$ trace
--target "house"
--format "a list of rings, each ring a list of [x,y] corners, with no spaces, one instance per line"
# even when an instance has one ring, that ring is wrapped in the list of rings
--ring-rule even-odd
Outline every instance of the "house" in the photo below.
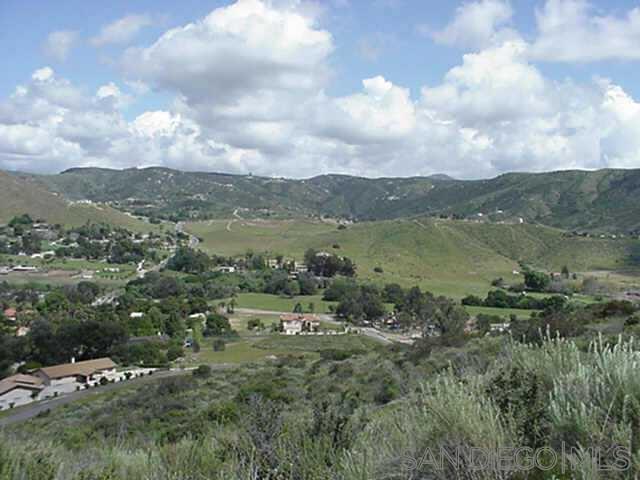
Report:
[[[490,324],[490,332],[495,333],[504,333],[510,330],[510,323],[497,323],[495,324]]]
[[[305,263],[301,263],[295,262],[295,264],[294,268],[296,273],[305,273],[309,271],[308,267]]]
[[[11,408],[29,403],[38,396],[44,388],[42,379],[38,377],[30,375],[17,374],[0,381],[0,410]]]
[[[296,335],[308,332],[318,332],[320,325],[320,321],[316,315],[308,314],[284,314],[280,316],[280,327],[282,332],[287,335]]]
[[[30,273],[37,272],[38,268],[32,266],[28,266],[18,265],[13,267],[13,271],[16,272],[21,272]]]
[[[224,273],[235,273],[236,271],[236,267],[234,266],[221,266],[217,268],[217,271]]]
[[[6,308],[8,309],[4,310],[3,314],[5,318],[11,321],[16,321],[17,317],[17,313],[16,309],[12,308]]]
[[[11,267],[3,266],[1,266],[0,269],[0,275],[8,275],[11,271],[12,270]]]
[[[139,319],[144,317],[144,312],[131,312],[129,316],[131,320],[132,319]]]
[[[32,254],[31,257],[33,259],[47,259],[52,258],[56,255],[54,251],[44,251],[46,252],[36,253]]]
[[[76,362],[74,360],[70,363],[41,368],[35,372],[35,375],[40,378],[45,385],[50,386],[55,386],[77,382],[80,383],[86,383],[96,377],[100,377],[115,374],[116,364],[109,358],[100,358],[98,359]]]
[[[188,319],[195,322],[198,321],[202,322],[204,324],[206,321],[207,315],[204,313],[195,313],[188,316]]]

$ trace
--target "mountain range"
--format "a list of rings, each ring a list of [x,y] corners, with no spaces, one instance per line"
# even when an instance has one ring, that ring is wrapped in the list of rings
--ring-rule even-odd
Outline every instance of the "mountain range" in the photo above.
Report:
[[[274,216],[284,217],[321,216],[341,217],[360,221],[390,219],[423,215],[490,218],[494,221],[536,223],[572,230],[595,232],[637,233],[640,229],[640,170],[561,171],[542,173],[510,173],[483,180],[457,180],[444,175],[404,178],[368,178],[343,175],[322,175],[307,179],[292,179],[216,173],[187,172],[158,167],[120,170],[97,168],[76,168],[52,175],[13,173],[0,178],[9,178],[25,187],[13,189],[12,197],[31,196],[33,191],[46,192],[70,201],[88,200],[108,204],[118,209],[154,217],[176,220],[227,217],[238,212],[247,217]],[[27,197],[22,203],[27,211],[30,201]]]

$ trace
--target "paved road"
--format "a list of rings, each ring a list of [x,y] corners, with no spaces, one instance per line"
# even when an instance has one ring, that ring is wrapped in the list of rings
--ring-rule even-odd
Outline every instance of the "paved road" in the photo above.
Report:
[[[30,419],[43,412],[89,397],[98,395],[130,386],[146,384],[161,378],[166,378],[190,373],[190,370],[172,370],[170,371],[159,371],[152,375],[89,389],[71,393],[55,398],[16,408],[13,412],[7,413],[0,417],[0,428]]]

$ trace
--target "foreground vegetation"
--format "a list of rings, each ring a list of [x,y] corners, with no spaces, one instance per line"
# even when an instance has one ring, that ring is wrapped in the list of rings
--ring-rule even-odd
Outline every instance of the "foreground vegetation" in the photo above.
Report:
[[[448,346],[418,359],[411,350],[320,352],[320,359],[309,361],[292,355],[263,365],[249,365],[232,370],[214,371],[204,367],[182,377],[162,380],[150,388],[101,397],[89,404],[69,406],[4,432],[0,448],[0,478],[58,479],[203,478],[323,479],[462,478],[600,478],[593,448],[601,447],[600,468],[616,466],[623,471],[607,471],[607,478],[627,478],[639,469],[640,453],[634,439],[640,389],[636,370],[640,355],[634,341],[597,339],[587,346],[571,340],[550,339],[534,344],[514,342],[506,337],[478,339],[462,350]],[[469,462],[456,470],[445,462],[442,468],[424,460],[425,452],[460,445],[491,450],[514,446],[565,450],[564,462],[546,471],[534,468],[527,471],[506,471],[493,465],[476,471]],[[553,464],[552,459],[545,458],[545,467]]]

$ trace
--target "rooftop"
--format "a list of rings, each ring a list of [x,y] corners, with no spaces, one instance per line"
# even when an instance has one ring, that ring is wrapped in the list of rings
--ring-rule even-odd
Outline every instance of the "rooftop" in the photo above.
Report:
[[[78,375],[86,376],[91,375],[99,371],[115,368],[116,364],[109,358],[102,358],[97,359],[64,364],[41,368],[39,371],[45,374],[48,378],[53,379],[68,377]]]

